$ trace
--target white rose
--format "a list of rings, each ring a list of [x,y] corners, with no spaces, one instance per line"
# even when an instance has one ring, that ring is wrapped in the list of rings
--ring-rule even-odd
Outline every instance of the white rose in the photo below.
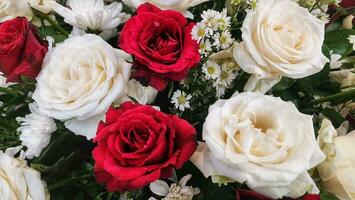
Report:
[[[324,152],[327,156],[326,160],[318,166],[318,171],[321,178],[323,182],[325,189],[333,193],[341,200],[355,200],[355,157],[353,153],[352,153],[355,142],[355,131],[347,134],[341,135],[340,131],[335,129],[332,124],[329,120],[323,120],[322,125],[319,131],[318,141],[320,146]]]
[[[4,21],[12,19],[16,17],[26,17],[30,20],[32,19],[33,15],[31,8],[27,2],[28,1],[22,0],[0,0],[0,22],[4,22]]]
[[[125,95],[126,89],[130,74],[131,65],[125,61],[131,57],[122,51],[113,48],[100,37],[95,35],[87,34],[88,35],[74,37],[66,40],[64,43],[60,44],[46,55],[43,66],[43,69],[37,78],[37,87],[33,95],[33,99],[37,102],[41,112],[53,118],[64,121],[67,128],[78,135],[83,135],[90,139],[95,136],[98,122],[104,118],[104,114],[108,109],[113,101]]]
[[[206,177],[211,176],[221,176],[226,177],[241,183],[245,183],[252,189],[271,198],[276,199],[286,196],[293,198],[300,197],[308,191],[315,193],[319,192],[312,179],[307,171],[323,161],[325,157],[316,142],[313,128],[312,117],[301,113],[297,109],[293,103],[285,102],[278,98],[255,93],[247,92],[235,95],[231,99],[225,100],[220,100],[210,107],[209,112],[203,127],[203,138],[206,143],[200,144],[197,150],[190,160],[199,168]]]
[[[156,97],[158,93],[158,90],[150,86],[145,87],[145,86],[142,85],[137,81],[133,79],[129,81],[128,86],[128,91],[127,95],[119,99],[119,100],[115,103],[120,104],[127,101],[132,101],[132,98],[137,102],[142,105],[150,104],[154,102]]]
[[[234,47],[234,56],[237,62],[243,70],[253,75],[244,89],[248,91],[256,91],[265,92],[278,82],[283,76],[295,79],[307,77],[321,71],[328,60],[322,53],[322,46],[324,38],[324,31],[325,23],[314,16],[306,9],[301,7],[296,3],[290,0],[258,0],[257,7],[253,10],[249,10],[243,23],[242,32],[243,41]],[[264,80],[266,83],[258,83]],[[259,85],[264,84],[268,87]]]
[[[50,198],[49,194],[46,187],[46,183],[42,180],[39,172],[27,166],[26,162],[19,158],[14,158],[12,154],[8,150],[5,154],[0,150],[0,199],[3,200],[49,200]]]
[[[130,7],[135,9],[140,5],[147,2],[155,5],[162,9],[170,9],[179,11],[183,13],[184,13],[191,18],[192,18],[192,14],[188,12],[187,11],[188,8],[193,7],[202,3],[205,2],[210,1],[208,0],[122,0],[124,4],[128,5]]]

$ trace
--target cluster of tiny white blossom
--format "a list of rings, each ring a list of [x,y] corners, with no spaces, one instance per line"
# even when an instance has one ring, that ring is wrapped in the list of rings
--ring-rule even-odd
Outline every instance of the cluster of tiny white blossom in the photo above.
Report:
[[[209,9],[205,11],[201,14],[202,20],[195,25],[192,30],[192,38],[199,42],[200,46],[200,54],[203,56],[208,56],[213,52],[227,49],[231,47],[234,41],[232,37],[230,32],[231,24],[231,17],[227,16],[227,10],[225,9],[221,12]]]
[[[231,60],[227,59],[216,61],[212,59],[210,59],[204,64],[202,68],[202,72],[204,73],[204,77],[208,80],[212,80],[213,82],[213,86],[216,90],[216,95],[219,99],[220,98],[225,94],[226,90],[230,87],[237,76],[238,74],[238,67],[236,63]]]

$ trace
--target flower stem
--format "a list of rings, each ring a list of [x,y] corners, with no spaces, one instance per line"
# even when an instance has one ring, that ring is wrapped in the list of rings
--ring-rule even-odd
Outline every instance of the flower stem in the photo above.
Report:
[[[48,185],[48,189],[51,191],[59,188],[63,186],[65,186],[69,184],[72,184],[78,181],[87,180],[93,177],[91,176],[93,175],[82,175],[84,176],[74,177],[70,178],[50,185]]]
[[[312,12],[318,5],[320,1],[321,0],[317,0],[310,10],[309,12]]]
[[[318,99],[311,101],[312,104],[317,104],[325,102],[329,102],[340,99],[345,98],[355,98],[355,89],[352,89],[350,90],[333,95],[332,95]]]
[[[44,19],[48,21],[54,28],[65,36],[68,37],[69,35],[69,33],[57,23],[51,18],[47,15],[35,9],[33,9],[35,14],[36,15],[42,19]]]

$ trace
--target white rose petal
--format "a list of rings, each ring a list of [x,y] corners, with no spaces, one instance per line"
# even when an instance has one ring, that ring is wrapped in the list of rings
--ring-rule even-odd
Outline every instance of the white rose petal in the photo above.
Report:
[[[205,176],[225,176],[241,183],[245,182],[252,189],[271,198],[277,199],[285,196],[296,198],[303,195],[312,187],[312,193],[319,192],[307,171],[323,161],[325,157],[316,142],[313,128],[312,117],[307,115],[301,114],[293,104],[289,102],[285,102],[278,98],[255,93],[246,92],[248,93],[235,94],[231,99],[225,100],[220,100],[210,107],[208,116],[204,124],[203,131],[203,138],[206,144],[200,144],[197,150],[191,159],[194,164],[200,169]]]
[[[4,21],[12,19],[16,17],[26,17],[30,20],[32,19],[33,15],[31,8],[26,0],[0,0],[0,22],[4,22]]]
[[[258,77],[268,79],[275,77],[283,76],[295,79],[307,77],[321,71],[328,60],[322,53],[322,46],[324,38],[324,31],[325,23],[314,16],[306,9],[301,7],[296,3],[290,0],[259,0],[255,9],[247,11],[247,15],[243,23],[242,32],[242,36],[243,40],[240,44],[235,46],[234,55],[236,61],[243,70]]]
[[[355,142],[355,131],[351,132],[346,135],[338,136],[340,135],[336,132],[340,131],[335,129],[332,124],[329,120],[325,119],[322,123],[322,125],[319,131],[318,141],[320,146],[324,152],[327,156],[326,160],[318,166],[318,171],[321,178],[323,182],[325,189],[335,194],[339,199],[344,200],[351,200],[355,199],[355,156],[351,153]]]
[[[44,200],[49,200],[50,198],[45,182],[41,180],[41,176],[35,169],[29,168],[24,160],[14,158],[0,151],[0,199],[7,200]]]
[[[119,104],[120,104],[126,101],[132,101],[131,98],[132,98],[137,102],[142,105],[150,104],[154,102],[158,92],[155,88],[148,86],[146,87],[141,84],[137,81],[133,79],[129,81],[128,86],[128,91],[127,96],[125,96],[121,98],[116,102]]]
[[[85,136],[89,139],[93,138],[96,133],[96,127],[113,101],[125,95],[130,74],[131,64],[125,62],[131,57],[122,51],[113,48],[101,38],[95,35],[88,34],[83,36],[79,36],[71,38],[60,44],[46,55],[43,65],[43,69],[37,78],[37,87],[33,95],[33,99],[38,103],[40,112],[59,120],[66,121],[67,127],[76,134]]]

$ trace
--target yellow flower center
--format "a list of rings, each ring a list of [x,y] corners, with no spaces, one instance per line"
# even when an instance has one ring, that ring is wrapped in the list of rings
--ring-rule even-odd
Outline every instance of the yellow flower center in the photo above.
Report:
[[[213,66],[209,66],[208,68],[207,66],[207,72],[210,74],[215,74],[215,68]]]

